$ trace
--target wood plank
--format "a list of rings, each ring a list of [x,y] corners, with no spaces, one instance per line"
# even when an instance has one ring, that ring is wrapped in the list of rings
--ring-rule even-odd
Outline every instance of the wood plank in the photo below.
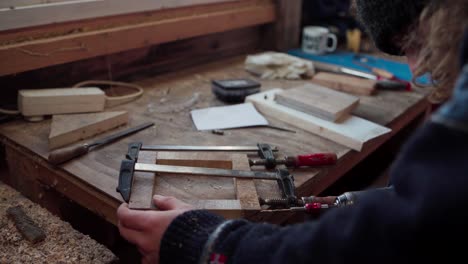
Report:
[[[126,0],[86,0],[60,1],[54,0],[52,1],[31,2],[14,3],[8,1],[0,6],[0,30],[6,30],[33,26],[65,22],[100,17],[117,15],[163,9],[214,3],[234,1],[235,0],[180,0],[176,1],[170,0],[134,0],[130,2]]]
[[[333,122],[347,118],[351,113],[359,104],[359,98],[348,94],[336,91],[318,85],[308,84],[303,86],[291,89],[281,93],[276,94],[275,100],[278,104],[306,113]]]
[[[60,207],[65,200],[70,201],[74,201],[103,218],[110,223],[117,224],[117,217],[115,211],[120,201],[100,191],[89,187],[89,182],[85,182],[74,176],[64,171],[53,168],[43,160],[39,159],[31,159],[27,150],[10,141],[4,141],[7,162],[9,167],[16,169],[10,171],[6,179],[2,178],[1,180],[12,186],[26,196],[35,203],[39,203],[48,210],[59,216],[62,212]],[[115,188],[117,185],[110,181],[111,186]]]
[[[252,102],[261,113],[265,114],[272,115],[286,123],[293,125],[341,144],[360,152],[365,143],[374,138],[388,133],[392,130],[358,117],[351,116],[339,123],[330,122],[304,113],[278,104],[274,100],[275,96],[284,90],[278,89],[273,89],[266,92],[252,95],[246,98],[246,102]]]
[[[71,1],[77,1],[75,0],[2,0],[0,3],[0,8],[11,8],[24,6],[33,5],[43,4],[50,3],[62,2]]]
[[[76,113],[97,112],[101,111],[104,109],[106,97],[103,91],[98,88],[75,89],[71,88],[61,88],[59,89],[24,90],[20,90],[18,96],[18,108],[23,116],[38,116],[58,114]]]
[[[219,215],[227,219],[237,219],[243,216],[243,211],[241,203],[239,200],[197,200],[195,201],[186,201],[190,204],[196,209],[207,210],[211,212]]]
[[[87,114],[59,115],[54,115],[51,126],[51,131],[49,137],[49,149],[56,149],[84,139],[90,138],[94,136],[123,125],[129,121],[129,115],[127,111],[119,111],[117,112],[107,112]]]
[[[30,41],[18,44],[13,44],[0,46],[0,76],[21,72],[58,64],[115,53],[127,50],[141,48],[151,45],[183,39],[257,25],[269,23],[275,20],[275,12],[273,4],[232,10],[226,10],[205,14],[201,14],[173,19],[169,18],[162,21],[149,22],[132,25],[123,25],[118,27],[70,35]]]
[[[68,36],[81,33],[107,29],[128,25],[133,25],[152,22],[163,21],[169,18],[175,19],[176,18],[196,16],[198,14],[205,14],[234,9],[236,10],[250,7],[255,5],[260,6],[273,4],[273,0],[244,0],[242,1],[235,1],[225,2],[207,5],[198,5],[187,7],[149,11],[107,17],[95,18],[64,23],[60,23],[41,26],[30,27],[19,29],[3,31],[0,35],[0,45],[18,44],[34,40],[45,39],[61,36]]]
[[[256,52],[260,45],[261,27],[252,27],[198,37],[171,43],[167,43],[95,58],[69,63],[17,74],[0,77],[0,83],[2,83],[2,99],[5,104],[17,104],[17,88],[30,89],[57,87],[70,87],[77,83],[87,79],[102,80],[110,79],[131,82],[137,77],[142,79],[144,75],[153,76],[163,73],[174,72],[188,67],[243,54]],[[187,60],[188,56],[192,59]]]
[[[312,78],[312,82],[332,89],[358,95],[372,95],[376,93],[376,81],[372,80],[337,74],[325,72],[319,72]]]
[[[152,201],[154,184],[155,184],[155,173],[141,172],[136,172],[134,175],[133,187],[132,190],[129,203],[129,207],[133,209],[151,209],[155,208]],[[145,151],[141,151],[138,156],[138,160],[143,163],[154,164],[156,163],[157,156],[157,152]]]
[[[240,203],[242,210],[242,215],[250,214],[254,211],[257,211],[261,209],[259,201],[259,196],[257,192],[255,182],[254,180],[236,178],[238,179],[234,179],[235,182],[236,198]],[[232,154],[233,164],[233,169],[240,170],[250,170],[250,167],[248,159],[246,155],[238,154]]]
[[[302,4],[303,0],[276,0],[277,6],[278,18],[276,22],[274,28],[274,39],[273,41],[275,50],[284,51],[290,49],[299,47],[299,40],[301,32]]]

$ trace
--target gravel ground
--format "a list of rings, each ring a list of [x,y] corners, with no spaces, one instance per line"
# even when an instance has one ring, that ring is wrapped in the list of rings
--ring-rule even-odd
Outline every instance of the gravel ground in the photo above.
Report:
[[[117,263],[117,258],[110,250],[89,237],[73,229],[71,225],[61,220],[47,211],[47,210],[32,202],[8,186],[0,182],[0,263],[104,263]],[[39,227],[43,229],[46,235],[45,240],[34,245],[30,242],[24,239],[17,229],[13,221],[7,215],[6,210],[14,206],[21,206],[23,210]]]

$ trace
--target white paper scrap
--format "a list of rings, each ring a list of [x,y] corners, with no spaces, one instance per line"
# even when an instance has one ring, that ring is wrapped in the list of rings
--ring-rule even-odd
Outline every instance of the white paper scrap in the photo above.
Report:
[[[245,103],[243,104],[238,104],[230,106],[215,107],[193,110],[191,113],[192,119],[195,125],[198,130],[205,130],[224,129],[268,125],[268,121],[258,112],[252,103]]]

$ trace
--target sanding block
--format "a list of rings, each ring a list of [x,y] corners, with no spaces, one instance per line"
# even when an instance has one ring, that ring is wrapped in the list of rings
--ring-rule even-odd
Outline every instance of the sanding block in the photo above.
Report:
[[[220,100],[227,103],[240,103],[244,102],[246,97],[253,94],[260,92],[261,84],[257,82],[250,79],[228,79],[224,80],[212,80],[212,91],[216,96]]]
[[[31,118],[57,114],[81,113],[96,112],[103,111],[106,103],[106,95],[101,89],[94,87],[85,88],[69,88],[47,89],[25,90],[20,90],[18,94],[18,107],[20,112],[26,119]]]

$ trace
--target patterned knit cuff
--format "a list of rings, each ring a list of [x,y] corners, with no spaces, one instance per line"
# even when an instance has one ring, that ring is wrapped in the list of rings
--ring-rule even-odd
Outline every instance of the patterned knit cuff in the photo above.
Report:
[[[198,263],[206,242],[211,233],[216,229],[216,227],[225,220],[221,217],[199,209],[195,211],[189,211],[175,218],[165,233],[161,242],[160,253],[160,264],[169,263],[173,264],[182,263],[187,264],[194,263]]]

